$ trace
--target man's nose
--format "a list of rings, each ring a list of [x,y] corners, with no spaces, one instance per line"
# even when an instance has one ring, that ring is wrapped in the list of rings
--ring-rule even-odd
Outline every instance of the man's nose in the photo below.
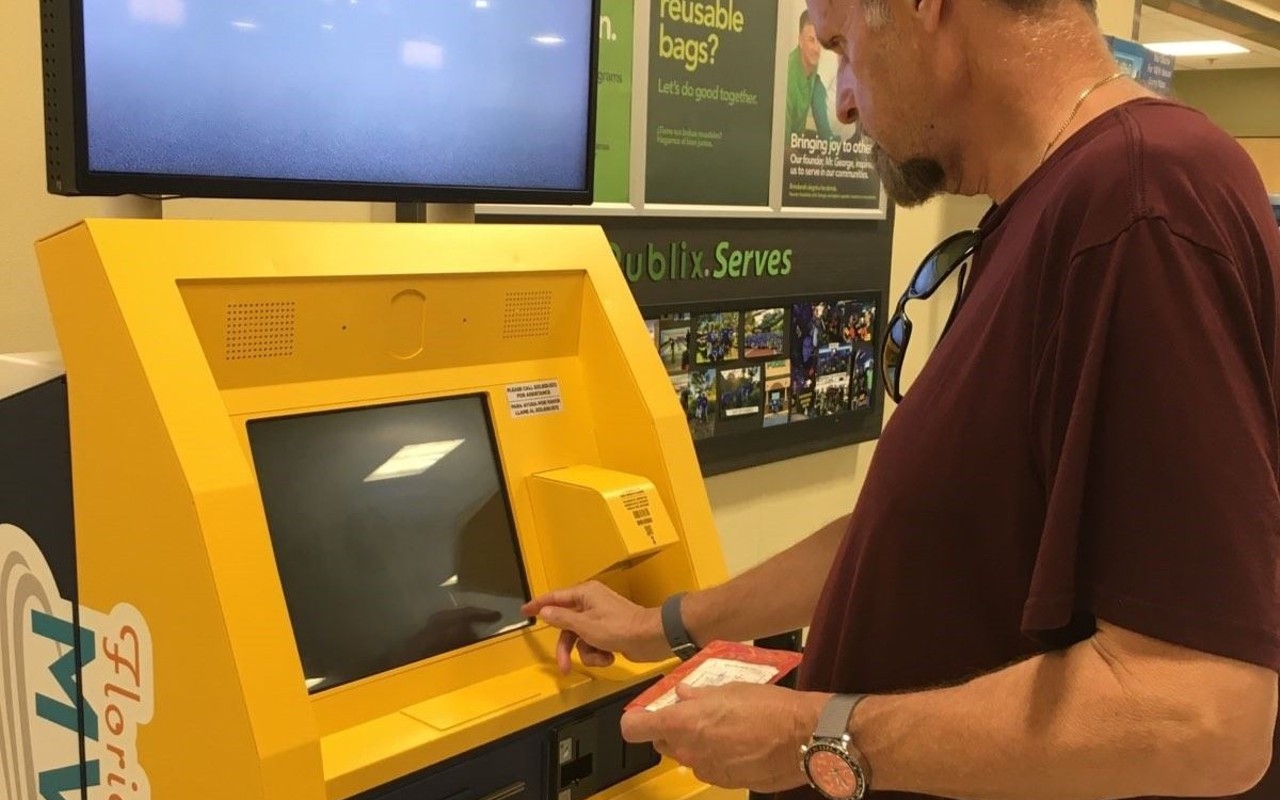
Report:
[[[846,58],[841,57],[837,77],[837,83],[836,104],[838,117],[843,124],[852,125],[858,121],[858,112],[854,90],[854,81],[850,64]]]

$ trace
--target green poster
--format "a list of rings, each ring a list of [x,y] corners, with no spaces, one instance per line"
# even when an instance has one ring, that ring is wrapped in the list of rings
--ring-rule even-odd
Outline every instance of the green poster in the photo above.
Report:
[[[838,59],[835,54],[822,48],[807,12],[804,0],[781,0],[783,25],[779,33],[784,45],[778,69],[785,75],[786,92],[779,99],[784,119],[781,160],[783,206],[878,210],[881,202],[881,185],[872,154],[872,142],[861,134],[857,126],[840,121],[836,99]]]
[[[634,28],[634,0],[602,0],[601,10],[596,123],[595,202],[626,203],[629,199],[632,78]]]
[[[650,27],[646,196],[647,203],[766,206],[769,201],[771,139],[777,16],[776,0],[652,0]]]

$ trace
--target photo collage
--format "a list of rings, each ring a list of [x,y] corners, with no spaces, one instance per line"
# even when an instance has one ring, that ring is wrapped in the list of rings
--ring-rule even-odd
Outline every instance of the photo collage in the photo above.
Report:
[[[873,408],[876,383],[875,348],[876,300],[864,298],[805,300],[745,309],[661,314],[646,322],[695,440],[779,426]]]

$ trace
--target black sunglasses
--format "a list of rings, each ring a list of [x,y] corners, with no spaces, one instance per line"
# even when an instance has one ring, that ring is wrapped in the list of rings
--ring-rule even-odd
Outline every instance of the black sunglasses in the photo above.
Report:
[[[954,319],[964,287],[968,261],[976,250],[980,239],[980,231],[975,229],[955,233],[934,248],[921,262],[888,323],[881,358],[881,368],[886,393],[898,404],[902,399],[900,384],[902,367],[912,331],[912,324],[904,311],[909,300],[930,298],[953,272],[960,268],[959,285],[953,305],[943,330],[943,336]]]

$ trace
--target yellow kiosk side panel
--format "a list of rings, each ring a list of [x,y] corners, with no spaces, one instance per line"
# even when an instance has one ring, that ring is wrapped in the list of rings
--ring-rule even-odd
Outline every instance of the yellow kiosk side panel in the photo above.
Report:
[[[175,299],[117,292],[108,279],[112,251],[90,225],[81,225],[38,246],[68,374],[78,558],[81,566],[81,603],[103,610],[125,603],[137,608],[145,622],[153,660],[154,719],[138,728],[137,748],[154,797],[207,798],[321,797],[319,785],[307,778],[319,771],[319,751],[303,691],[282,692],[281,668],[291,662],[287,620],[272,611],[283,606],[277,597],[255,609],[227,607],[219,581],[241,584],[235,600],[248,607],[277,584],[251,567],[264,559],[244,556],[264,543],[234,537],[234,528],[221,527],[224,537],[205,542],[200,520],[242,519],[255,508],[238,453],[227,452],[225,435],[209,428],[217,392],[192,390],[213,385],[201,360],[191,358],[195,341]],[[163,270],[165,265],[133,261],[116,270]],[[152,281],[159,291],[177,292],[172,283]],[[196,476],[204,491],[194,491],[188,476]]]

